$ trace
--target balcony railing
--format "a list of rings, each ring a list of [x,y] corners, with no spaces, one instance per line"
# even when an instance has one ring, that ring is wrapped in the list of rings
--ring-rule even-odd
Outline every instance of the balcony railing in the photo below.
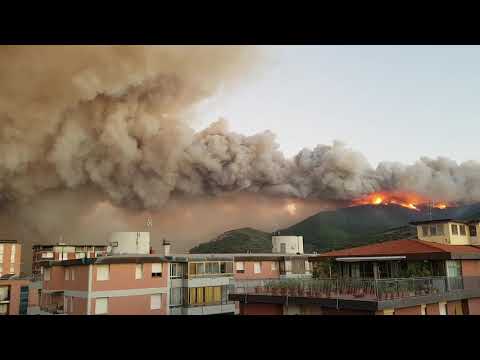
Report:
[[[448,293],[469,290],[480,290],[480,277],[423,277],[417,278],[367,279],[342,278],[334,279],[299,279],[277,280],[245,280],[236,284],[234,294],[251,294],[273,296],[345,299],[351,299],[377,301],[391,300]]]

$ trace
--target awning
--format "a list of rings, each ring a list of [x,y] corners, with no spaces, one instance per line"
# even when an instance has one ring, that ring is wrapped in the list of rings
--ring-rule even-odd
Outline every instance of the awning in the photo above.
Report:
[[[398,260],[402,260],[406,259],[406,256],[380,256],[376,257],[343,257],[334,259],[337,261],[346,262],[351,262],[370,261],[383,261]]]

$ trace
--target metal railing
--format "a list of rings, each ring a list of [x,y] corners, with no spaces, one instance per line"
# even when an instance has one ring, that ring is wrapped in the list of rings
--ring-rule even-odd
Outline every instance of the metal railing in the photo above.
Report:
[[[353,299],[379,301],[401,299],[413,297],[424,296],[467,290],[480,289],[480,277],[421,277],[415,278],[369,279],[343,278],[319,279],[253,280],[236,281],[234,294],[250,294],[274,296],[307,297],[314,298]]]

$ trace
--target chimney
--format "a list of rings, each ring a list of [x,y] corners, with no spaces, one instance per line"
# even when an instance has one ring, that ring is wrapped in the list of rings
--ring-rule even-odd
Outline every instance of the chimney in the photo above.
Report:
[[[170,254],[170,246],[171,244],[164,239],[163,239],[164,255],[165,256],[169,256]]]

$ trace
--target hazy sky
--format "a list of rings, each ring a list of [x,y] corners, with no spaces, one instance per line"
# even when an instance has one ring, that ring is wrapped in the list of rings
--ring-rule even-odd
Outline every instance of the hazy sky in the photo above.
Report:
[[[375,167],[382,160],[398,161],[410,163],[422,156],[445,156],[458,161],[479,160],[476,152],[480,131],[480,102],[476,95],[480,92],[480,46],[285,46],[266,48],[270,56],[270,65],[231,91],[222,93],[210,102],[202,115],[203,125],[219,116],[225,116],[229,121],[233,130],[246,134],[251,134],[269,129],[275,133],[283,151],[290,157],[304,147],[313,147],[317,144],[329,144],[336,139],[363,153]]]

